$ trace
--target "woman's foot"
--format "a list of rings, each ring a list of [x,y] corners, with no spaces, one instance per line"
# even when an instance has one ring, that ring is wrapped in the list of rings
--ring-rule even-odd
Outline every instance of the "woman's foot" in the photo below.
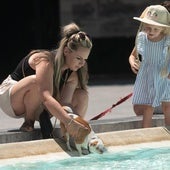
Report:
[[[26,120],[22,125],[20,128],[21,131],[26,132],[30,132],[34,130],[34,121],[30,120]]]

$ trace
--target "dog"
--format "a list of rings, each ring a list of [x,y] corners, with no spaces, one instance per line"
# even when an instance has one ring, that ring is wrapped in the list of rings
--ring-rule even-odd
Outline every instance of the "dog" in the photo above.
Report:
[[[101,154],[105,152],[106,150],[106,149],[103,142],[95,133],[92,129],[88,122],[83,119],[79,116],[73,113],[72,109],[71,108],[67,106],[63,106],[64,109],[68,114],[71,117],[76,121],[82,124],[90,130],[90,133],[86,136],[85,140],[81,143],[76,143],[78,142],[74,141],[75,146],[80,156],[84,155],[83,152],[84,149],[88,151],[89,152],[85,154],[92,153],[96,153]],[[61,130],[66,141],[67,149],[70,151],[72,151],[70,144],[70,137],[63,123],[61,121],[60,124]]]

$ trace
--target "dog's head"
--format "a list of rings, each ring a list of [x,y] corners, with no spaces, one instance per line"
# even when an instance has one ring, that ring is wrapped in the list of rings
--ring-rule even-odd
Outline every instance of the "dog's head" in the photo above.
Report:
[[[87,128],[87,130],[81,129],[79,129],[79,138],[75,139],[75,143],[79,144],[83,143],[87,135],[91,132],[91,128],[88,122],[79,116],[73,113],[73,111],[70,107],[66,106],[63,106],[63,109],[67,112],[70,117],[71,117],[76,121],[81,124],[85,127]]]
[[[103,142],[100,138],[96,137],[98,138],[94,137],[96,138],[93,138],[89,141],[88,145],[89,147],[89,151],[92,153],[97,153],[101,154],[105,152],[106,150],[106,149]]]

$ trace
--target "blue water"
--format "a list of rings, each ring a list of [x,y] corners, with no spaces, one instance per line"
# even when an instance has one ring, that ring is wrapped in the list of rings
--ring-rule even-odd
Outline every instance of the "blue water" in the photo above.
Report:
[[[98,154],[91,154],[81,157],[73,157],[60,160],[43,162],[42,161],[36,162],[25,162],[8,165],[4,166],[0,165],[0,170],[170,170],[170,147],[164,147],[162,148],[153,148],[147,149],[149,148],[135,150],[131,151],[123,151],[115,153],[105,153],[100,155]]]

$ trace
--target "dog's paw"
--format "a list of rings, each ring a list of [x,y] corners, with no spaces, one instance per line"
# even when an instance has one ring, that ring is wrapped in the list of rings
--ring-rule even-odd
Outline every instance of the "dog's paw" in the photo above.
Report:
[[[70,145],[67,145],[67,147],[68,151],[72,151],[72,149]]]
[[[82,152],[82,154],[85,155],[91,154],[90,153],[88,149],[84,149],[83,147]]]

